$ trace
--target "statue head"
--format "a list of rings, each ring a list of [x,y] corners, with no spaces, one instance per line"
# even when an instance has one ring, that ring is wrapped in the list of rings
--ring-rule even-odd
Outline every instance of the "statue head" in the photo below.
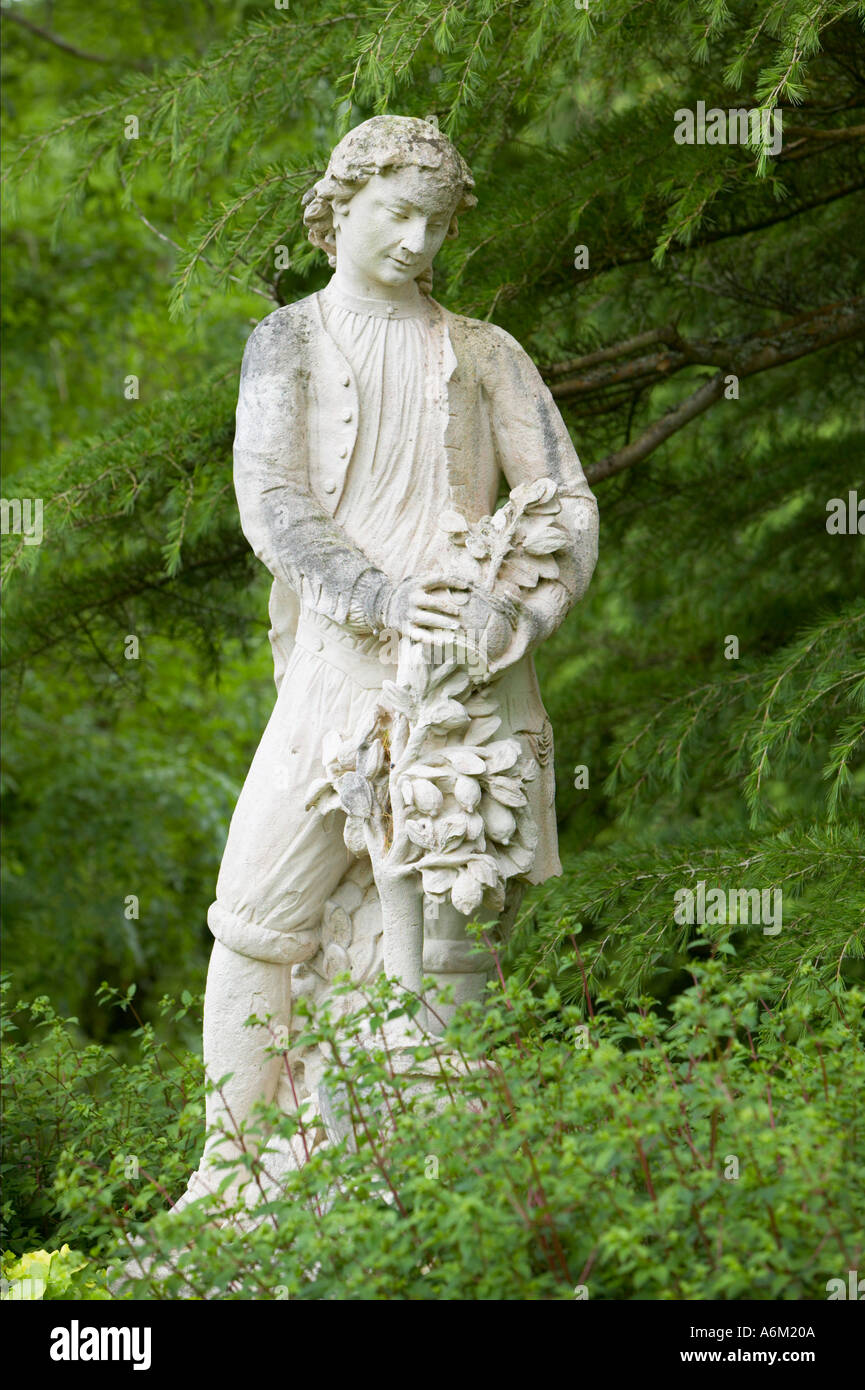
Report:
[[[394,289],[413,280],[424,293],[431,292],[432,262],[444,239],[458,236],[458,215],[476,204],[472,174],[453,144],[432,123],[415,118],[385,115],[371,118],[348,133],[333,150],[325,174],[303,198],[304,216],[310,242],[325,251],[332,267],[342,255],[373,284]]]

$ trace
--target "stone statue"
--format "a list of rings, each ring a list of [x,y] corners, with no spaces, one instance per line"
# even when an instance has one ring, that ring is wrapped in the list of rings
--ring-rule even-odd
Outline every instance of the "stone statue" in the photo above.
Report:
[[[433,257],[476,201],[469,167],[433,122],[379,115],[354,128],[334,149],[326,172],[303,199],[309,236],[335,270],[326,289],[267,315],[248,340],[242,367],[235,444],[235,481],[243,532],[273,576],[270,606],[277,700],[235,809],[208,922],[215,938],[205,998],[204,1057],[210,1079],[231,1078],[208,1098],[208,1147],[178,1208],[215,1187],[225,1174],[213,1166],[257,1101],[277,1099],[286,1110],[305,1104],[314,1142],[328,1138],[328,1099],[320,1083],[323,1060],[293,1045],[292,1001],[302,994],[320,998],[341,971],[360,985],[383,971],[417,993],[425,974],[453,988],[453,1003],[482,994],[491,966],[465,933],[468,920],[488,921],[503,939],[525,886],[559,873],[550,724],[539,695],[531,653],[559,624],[589,583],[597,555],[597,507],[562,419],[530,358],[502,328],[451,313],[431,298]],[[434,1002],[412,1025],[425,1036],[439,1032],[450,1010]],[[272,1051],[276,1026],[290,1063]],[[243,1026],[251,1015],[272,1020],[270,1028]],[[510,498],[495,509],[503,481]]]

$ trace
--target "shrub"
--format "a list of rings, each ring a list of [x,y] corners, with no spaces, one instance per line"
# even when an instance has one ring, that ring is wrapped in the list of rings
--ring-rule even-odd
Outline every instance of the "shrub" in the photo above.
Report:
[[[837,989],[834,1019],[812,1028],[807,1003],[783,1012],[763,1007],[774,983],[765,972],[732,979],[726,962],[712,960],[695,968],[692,985],[675,999],[668,1016],[647,1001],[632,1009],[611,998],[595,1000],[587,1022],[550,987],[542,999],[517,984],[493,991],[486,1005],[463,1008],[448,1035],[464,1065],[458,1081],[445,1070],[425,1089],[395,1067],[386,1048],[348,1048],[364,1023],[378,1029],[400,1010],[385,981],[374,987],[363,1010],[338,1022],[325,1011],[307,1021],[307,1037],[325,1042],[334,1057],[326,1084],[345,1128],[344,1138],[318,1151],[274,1199],[260,1203],[253,1228],[214,1223],[211,1198],[175,1215],[149,1216],[159,1204],[157,1187],[144,1181],[119,1215],[116,1169],[96,1175],[94,1139],[68,1144],[54,1180],[54,1199],[67,1222],[86,1209],[104,1252],[119,1222],[126,1240],[110,1254],[115,1266],[136,1237],[148,1276],[126,1287],[134,1297],[345,1299],[821,1299],[828,1279],[862,1265],[865,1194],[857,1155],[865,1055],[860,1027],[863,995]],[[280,1116],[272,1110],[259,1118],[287,1140],[302,1128],[301,1116]],[[269,1158],[255,1158],[250,1127],[241,1163],[263,1184]]]
[[[203,1138],[203,1075],[200,1061],[189,1053],[176,1053],[158,1039],[154,1025],[139,1023],[132,1035],[133,1059],[124,1061],[117,1048],[81,1041],[76,1018],[60,1018],[45,997],[7,1007],[11,984],[4,979],[2,1029],[4,1059],[4,1104],[2,1223],[2,1242],[19,1250],[45,1243],[98,1249],[130,1212],[141,1220],[166,1206],[166,1194],[175,1190],[197,1156]],[[82,1193],[97,1187],[103,1196],[97,1203],[74,1201],[70,1193],[58,1204],[57,1171],[62,1157],[73,1152],[78,1172],[89,1175]],[[134,986],[121,997],[103,989],[100,999],[133,1011]],[[164,1000],[164,1009],[178,1019],[194,1005],[188,994],[180,1006]]]

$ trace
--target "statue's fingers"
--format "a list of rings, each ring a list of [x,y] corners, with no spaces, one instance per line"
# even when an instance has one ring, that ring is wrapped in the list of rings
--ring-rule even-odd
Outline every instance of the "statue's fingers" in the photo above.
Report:
[[[413,627],[408,631],[413,640],[426,646],[452,644],[453,640],[452,633],[440,627]]]
[[[461,610],[461,604],[453,599],[437,594],[427,594],[420,606],[426,611],[458,616]]]
[[[414,624],[418,626],[457,629],[460,625],[456,618],[449,616],[437,608],[429,607],[416,608],[412,616]]]
[[[471,586],[468,581],[456,576],[452,576],[435,574],[430,576],[424,576],[423,585],[426,590],[434,590],[443,588],[461,591],[468,591]]]
[[[427,628],[411,625],[408,629],[406,635],[410,637],[412,641],[425,645],[432,645],[442,634],[431,628]]]

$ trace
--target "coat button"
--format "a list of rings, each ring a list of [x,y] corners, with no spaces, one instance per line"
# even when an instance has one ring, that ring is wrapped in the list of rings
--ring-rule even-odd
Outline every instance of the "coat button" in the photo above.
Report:
[[[343,422],[350,422],[352,418],[352,414],[351,410],[348,410],[343,413],[342,418]]]
[[[341,380],[343,387],[349,387],[351,383],[351,379],[349,375],[344,375]]]
[[[327,482],[323,484],[325,493],[332,494],[336,491],[336,482]]]
[[[309,645],[314,652],[321,652],[323,645],[323,640],[318,636],[313,634],[309,638]]]
[[[348,458],[348,449],[345,445],[339,450],[339,457],[343,459]]]

